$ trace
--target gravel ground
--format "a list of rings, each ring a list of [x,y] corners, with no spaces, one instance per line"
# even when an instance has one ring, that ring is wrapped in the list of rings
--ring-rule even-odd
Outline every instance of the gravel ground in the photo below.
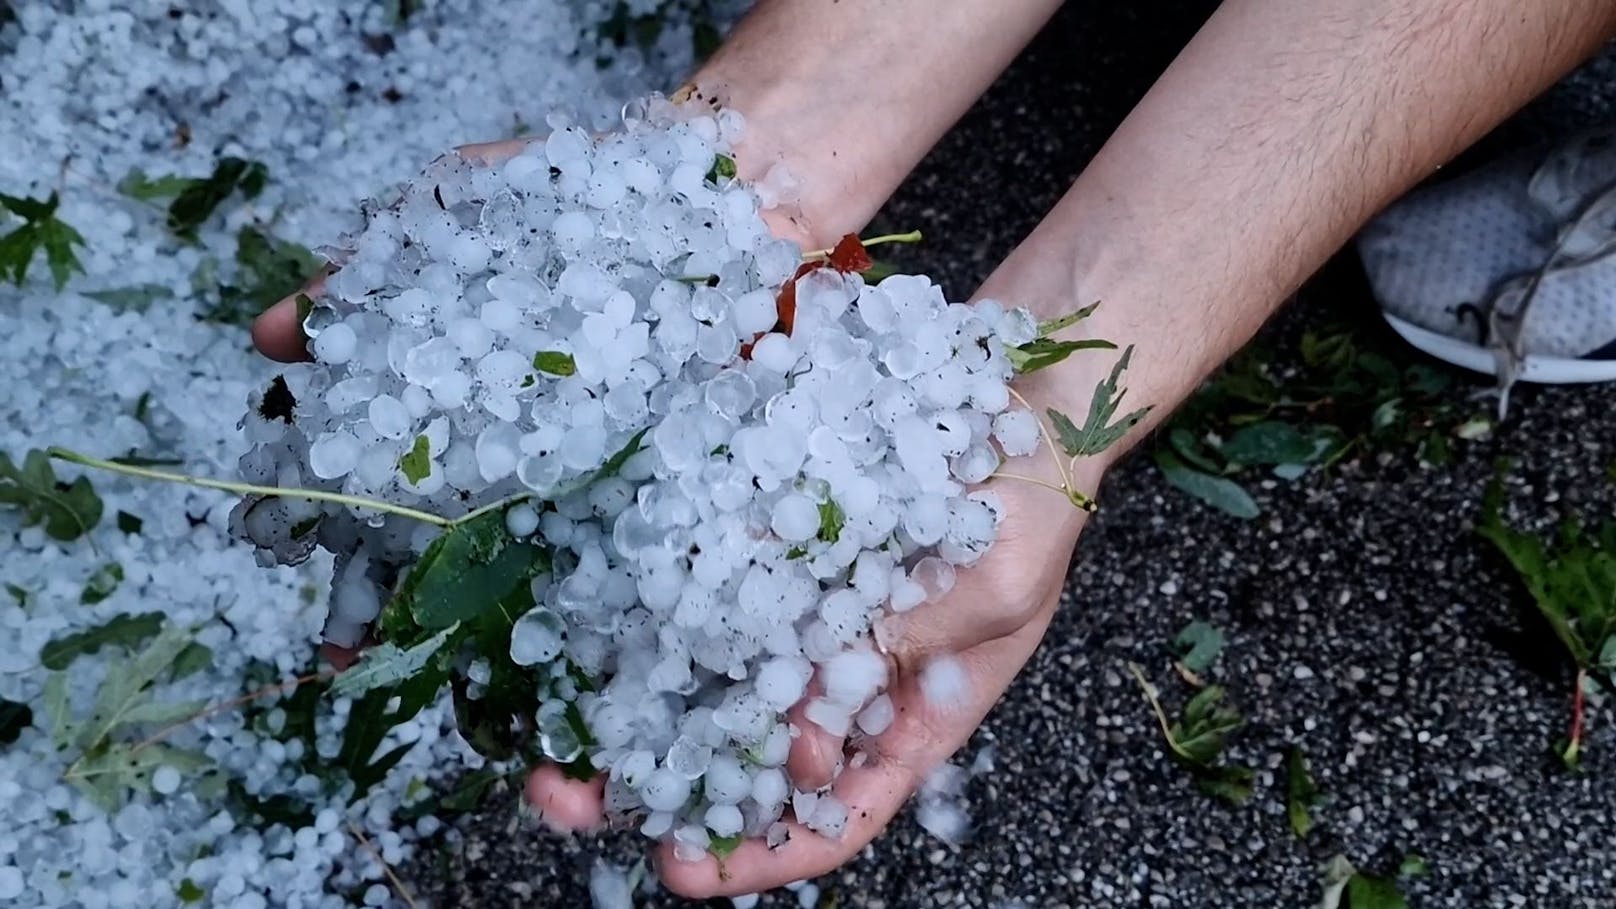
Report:
[[[1565,731],[1571,682],[1554,639],[1525,613],[1525,593],[1473,531],[1481,496],[1500,456],[1513,457],[1515,523],[1545,526],[1568,508],[1610,515],[1616,502],[1606,471],[1616,460],[1616,387],[1519,391],[1515,416],[1488,441],[1458,444],[1454,464],[1431,469],[1405,450],[1343,464],[1327,475],[1254,489],[1264,516],[1247,523],[1210,511],[1171,489],[1143,458],[1114,471],[1101,495],[1106,507],[1084,536],[1064,607],[1040,651],[965,753],[993,743],[999,770],[971,784],[977,838],[958,851],[942,847],[906,817],[850,865],[821,881],[827,906],[868,907],[997,906],[1016,898],[1033,907],[1313,906],[1320,865],[1339,852],[1368,869],[1391,870],[1411,850],[1426,857],[1431,873],[1404,886],[1414,906],[1434,907],[1608,907],[1616,904],[1616,727],[1608,711],[1593,711],[1584,774],[1572,775],[1557,766],[1547,747]],[[903,254],[963,294],[1033,224],[1214,4],[1073,4],[918,172],[882,218],[885,225],[923,228],[932,240]],[[517,819],[509,796],[464,822],[439,853],[403,870],[421,897],[441,906],[583,905],[588,858],[601,844],[544,834]],[[1239,809],[1199,794],[1172,764],[1126,662],[1146,665],[1175,711],[1186,689],[1171,677],[1166,642],[1192,617],[1210,621],[1229,634],[1229,647],[1210,675],[1226,685],[1249,721],[1230,746],[1232,759],[1258,768],[1257,795]],[[1344,318],[1372,325],[1372,306],[1356,266],[1344,260],[1327,269],[1267,333],[1282,362],[1296,359],[1295,336],[1303,327]],[[1285,820],[1283,760],[1292,744],[1304,747],[1327,801],[1307,842],[1294,838]],[[1453,399],[1480,414],[1479,386],[1461,381]],[[1378,344],[1396,358],[1416,356],[1371,327]]]

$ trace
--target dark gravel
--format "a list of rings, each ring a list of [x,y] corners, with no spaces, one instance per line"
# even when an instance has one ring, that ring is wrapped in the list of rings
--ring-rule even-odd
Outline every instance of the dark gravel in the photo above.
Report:
[[[1328,474],[1254,488],[1264,515],[1247,523],[1211,511],[1171,489],[1143,458],[1114,471],[1072,570],[1068,601],[1041,649],[966,752],[993,743],[999,770],[971,784],[976,840],[957,851],[938,845],[906,817],[850,865],[819,882],[838,907],[998,906],[1016,898],[1033,907],[1302,907],[1316,904],[1320,866],[1338,852],[1373,870],[1393,870],[1408,851],[1425,856],[1431,873],[1404,885],[1414,907],[1616,907],[1616,724],[1607,710],[1593,710],[1584,774],[1559,768],[1548,746],[1565,733],[1572,679],[1556,642],[1530,615],[1525,592],[1473,529],[1481,496],[1501,456],[1510,456],[1515,523],[1545,528],[1568,508],[1609,516],[1616,504],[1606,473],[1616,459],[1616,386],[1520,390],[1512,420],[1488,441],[1455,444],[1455,462],[1439,469],[1419,464],[1412,451],[1393,451],[1343,464]],[[916,174],[883,216],[884,225],[924,228],[928,245],[900,254],[965,294],[1037,219],[1215,4],[1073,3]],[[460,825],[460,833],[404,871],[422,898],[440,906],[583,906],[592,841],[569,842],[516,820],[513,795]],[[1257,795],[1239,809],[1200,794],[1172,763],[1126,662],[1143,663],[1174,710],[1188,690],[1171,675],[1166,643],[1191,618],[1207,619],[1229,634],[1229,648],[1210,676],[1227,686],[1250,722],[1234,739],[1230,757],[1258,769]],[[1301,327],[1345,319],[1372,324],[1372,303],[1355,264],[1343,260],[1325,271],[1266,335],[1281,364],[1298,359],[1294,340]],[[1329,803],[1314,813],[1319,825],[1305,843],[1292,836],[1284,813],[1284,756],[1300,744]],[[1467,379],[1452,392],[1455,403],[1481,414],[1490,406]],[[1370,328],[1387,354],[1411,361],[1415,355]]]

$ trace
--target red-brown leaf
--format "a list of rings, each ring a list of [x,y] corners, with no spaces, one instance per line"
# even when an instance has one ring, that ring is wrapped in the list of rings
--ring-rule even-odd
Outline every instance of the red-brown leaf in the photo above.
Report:
[[[857,235],[849,233],[840,239],[828,257],[831,266],[842,273],[863,273],[873,266],[873,260],[862,242]]]

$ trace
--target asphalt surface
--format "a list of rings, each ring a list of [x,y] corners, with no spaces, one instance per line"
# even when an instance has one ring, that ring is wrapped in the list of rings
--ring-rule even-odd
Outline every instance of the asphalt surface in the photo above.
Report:
[[[1510,456],[1515,523],[1546,528],[1570,507],[1595,516],[1615,512],[1616,387],[1518,390],[1513,418],[1488,440],[1456,444],[1454,463],[1434,469],[1404,450],[1359,459],[1296,482],[1255,485],[1263,516],[1247,523],[1209,510],[1169,487],[1145,458],[1116,469],[1102,490],[1103,510],[1083,536],[1065,604],[1043,646],[962,757],[991,742],[999,770],[971,783],[976,838],[959,850],[943,847],[905,817],[850,865],[821,880],[825,906],[901,909],[940,906],[995,907],[1016,899],[1031,907],[1303,907],[1317,904],[1320,866],[1339,853],[1372,870],[1391,870],[1410,851],[1424,856],[1430,873],[1403,885],[1414,907],[1616,907],[1616,710],[1593,709],[1583,774],[1566,773],[1548,752],[1567,724],[1572,677],[1553,637],[1529,615],[1528,596],[1473,530],[1481,496],[1501,456]],[[963,294],[1033,225],[1215,4],[1072,4],[915,175],[884,215],[883,224],[924,228],[930,241],[904,258]],[[564,840],[518,819],[507,794],[402,870],[424,903],[477,907],[586,905],[587,864],[602,849],[629,856],[632,841]],[[1200,793],[1173,763],[1126,663],[1143,663],[1175,710],[1188,691],[1170,672],[1167,643],[1189,619],[1207,619],[1229,635],[1227,651],[1209,675],[1228,688],[1249,722],[1232,740],[1228,757],[1258,769],[1256,796],[1238,809]],[[1355,264],[1344,259],[1324,271],[1265,335],[1280,365],[1297,359],[1296,335],[1307,326],[1346,319],[1373,326],[1373,306]],[[1294,837],[1285,818],[1285,753],[1301,745],[1327,800],[1307,841]],[[1451,392],[1457,405],[1484,413],[1483,386],[1466,379]],[[1375,345],[1400,360],[1416,356],[1371,326]],[[1563,111],[1584,115],[1580,102],[1557,100]],[[796,906],[789,894],[764,906]],[[647,905],[679,905],[664,895]]]

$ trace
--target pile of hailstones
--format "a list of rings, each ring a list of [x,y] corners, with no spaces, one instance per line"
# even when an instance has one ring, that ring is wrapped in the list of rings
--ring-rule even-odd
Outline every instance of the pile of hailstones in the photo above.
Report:
[[[976,489],[1007,456],[1030,454],[1040,438],[1037,419],[1010,406],[1008,348],[1033,340],[1038,328],[1029,314],[990,302],[952,305],[926,277],[892,276],[874,286],[828,265],[796,279],[794,315],[777,299],[804,259],[797,245],[771,238],[759,198],[789,204],[788,182],[768,179],[754,187],[717,174],[742,125],[734,112],[696,114],[656,101],[645,116],[602,138],[568,127],[494,167],[439,160],[388,209],[373,211],[306,322],[313,360],[285,372],[296,421],[252,418],[244,473],[254,482],[335,490],[451,516],[526,492],[534,499],[507,511],[508,531],[554,549],[554,573],[534,584],[538,604],[513,627],[509,655],[521,665],[570,663],[604,682],[595,692],[574,693],[593,740],[585,756],[608,776],[607,809],[695,859],[718,837],[783,837],[786,810],[812,830],[838,836],[848,809],[828,793],[796,791],[783,769],[793,735],[783,713],[803,698],[817,669],[824,686],[804,707],[808,720],[837,735],[879,736],[895,719],[871,621],[940,598],[993,541],[1001,513],[992,493]],[[416,559],[436,529],[404,518],[359,517],[342,506],[276,499],[253,511],[246,532],[275,561],[304,557],[314,537],[338,556],[327,637],[343,645],[358,642],[389,592],[377,581]],[[590,477],[644,429],[643,447],[610,478]],[[961,696],[960,674],[940,670],[929,686],[943,699]],[[430,470],[400,467],[423,438]],[[318,515],[318,534],[292,533]]]

